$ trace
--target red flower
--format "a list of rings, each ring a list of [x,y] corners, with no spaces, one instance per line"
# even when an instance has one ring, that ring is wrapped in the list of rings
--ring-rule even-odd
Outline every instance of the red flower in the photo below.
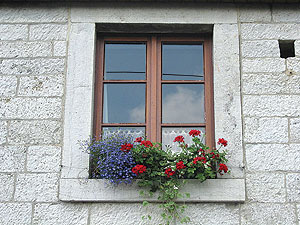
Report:
[[[220,145],[223,145],[225,148],[227,145],[227,141],[223,138],[219,138],[218,142],[216,142]]]
[[[204,157],[195,157],[193,160],[193,164],[197,164],[198,161],[200,161],[204,163],[206,163],[206,158]]]
[[[137,137],[139,138],[136,138],[134,142],[136,142],[140,143],[142,141],[142,137]]]
[[[176,172],[171,170],[173,169],[169,168],[165,170],[165,173],[169,179],[170,176],[173,176],[175,173]]]
[[[176,168],[179,170],[184,169],[186,167],[183,162],[184,161],[178,161],[180,162],[176,163]]]
[[[189,135],[193,137],[198,136],[201,134],[201,131],[197,130],[191,130],[189,133]]]
[[[223,170],[225,174],[226,173],[228,172],[228,168],[227,165],[221,163],[219,166],[219,171],[222,176],[222,172]]]
[[[133,147],[133,145],[129,143],[125,143],[124,145],[121,145],[121,150],[124,152],[129,152]]]
[[[145,140],[141,141],[140,145],[144,145],[146,147],[151,147],[149,146],[153,147],[153,143],[152,145],[151,141],[143,141]]]
[[[184,142],[184,137],[182,136],[177,136],[174,140],[173,142]]]
[[[136,165],[136,166],[132,168],[132,172],[136,174],[136,175],[144,173],[146,170],[146,166],[142,165],[138,165],[140,164]]]

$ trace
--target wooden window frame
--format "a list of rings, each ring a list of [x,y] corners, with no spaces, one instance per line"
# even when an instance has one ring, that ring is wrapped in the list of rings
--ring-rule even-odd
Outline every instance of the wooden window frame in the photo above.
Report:
[[[96,50],[96,72],[94,98],[94,119],[93,134],[98,138],[100,138],[103,126],[108,127],[145,127],[147,138],[154,142],[162,142],[161,137],[162,127],[205,127],[206,139],[206,144],[211,148],[215,146],[214,127],[213,84],[212,55],[212,41],[211,37],[206,35],[188,36],[175,35],[171,36],[166,35],[120,36],[110,36],[100,35],[97,37]],[[145,119],[145,123],[102,123],[103,92],[103,87],[105,83],[144,83],[146,86]],[[204,84],[205,118],[205,123],[162,123],[162,84]],[[135,42],[146,43],[146,80],[104,80],[104,48],[105,42],[114,43],[126,43]],[[203,54],[204,80],[162,80],[161,69],[162,43],[166,42],[174,44],[189,43],[203,43]]]

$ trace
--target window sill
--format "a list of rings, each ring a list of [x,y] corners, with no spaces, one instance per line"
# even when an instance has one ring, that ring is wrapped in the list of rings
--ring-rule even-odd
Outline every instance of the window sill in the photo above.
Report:
[[[129,185],[122,185],[115,187],[107,186],[104,180],[88,179],[60,179],[60,192],[59,197],[61,201],[72,202],[141,202],[145,200],[152,202],[158,202],[157,197],[150,198],[142,197],[138,194],[140,189],[136,183]],[[245,183],[244,179],[209,179],[202,183],[197,180],[189,180],[183,187],[182,193],[186,192],[190,193],[190,198],[183,199],[179,199],[178,202],[188,202],[192,203],[203,202],[245,202]]]

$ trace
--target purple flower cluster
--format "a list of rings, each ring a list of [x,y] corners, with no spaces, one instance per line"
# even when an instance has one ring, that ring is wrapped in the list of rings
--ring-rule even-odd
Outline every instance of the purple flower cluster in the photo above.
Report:
[[[121,151],[121,145],[128,143],[132,143],[132,137],[127,135],[123,132],[116,132],[114,133],[106,134],[102,139],[97,141],[93,140],[88,143],[88,151],[90,155],[91,159],[91,178],[103,179],[107,179],[110,183],[114,184],[127,183],[131,183],[136,176],[131,170],[136,164],[131,153],[132,152],[127,152]]]

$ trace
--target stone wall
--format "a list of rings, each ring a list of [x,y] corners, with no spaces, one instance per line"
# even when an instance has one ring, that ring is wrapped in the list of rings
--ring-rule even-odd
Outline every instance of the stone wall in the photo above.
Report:
[[[139,204],[77,203],[64,203],[58,200],[59,181],[62,150],[65,85],[69,28],[71,24],[70,17],[71,7],[16,7],[2,6],[0,10],[0,218],[0,224],[72,224],[77,225],[84,224],[140,224],[140,218],[148,209]],[[300,216],[300,34],[300,9],[298,5],[288,7],[276,5],[244,6],[228,5],[226,8],[237,12],[239,30],[243,133],[243,144],[246,185],[246,202],[242,204],[209,203],[189,204],[187,213],[195,224],[254,224],[287,224],[299,224]],[[278,40],[296,40],[295,45],[296,58],[280,59]],[[159,216],[153,218],[152,224],[158,224]]]

